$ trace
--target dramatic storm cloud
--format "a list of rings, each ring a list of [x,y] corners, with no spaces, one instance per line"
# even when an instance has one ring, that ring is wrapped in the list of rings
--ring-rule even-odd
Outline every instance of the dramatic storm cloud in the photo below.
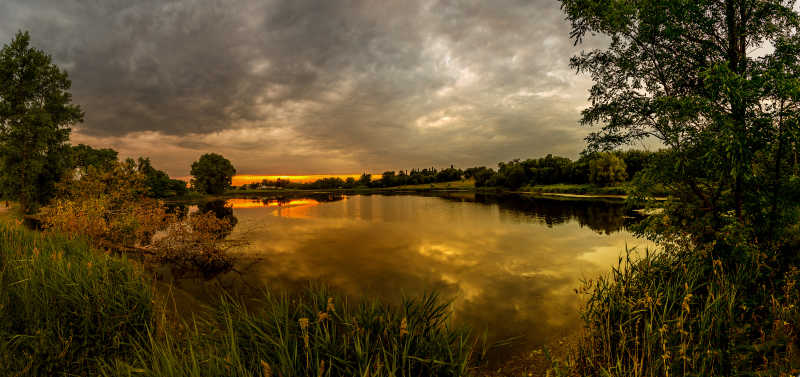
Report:
[[[555,0],[511,1],[448,1],[206,0],[108,0],[3,0],[0,4],[0,40],[7,43],[17,30],[30,30],[35,45],[53,55],[55,61],[71,74],[74,98],[86,112],[85,122],[73,131],[73,142],[118,149],[125,156],[151,156],[155,165],[176,176],[187,175],[189,164],[204,152],[213,151],[229,157],[243,174],[351,173],[454,164],[463,167],[552,153],[576,157],[588,130],[577,124],[591,82],[568,69],[569,58],[585,46],[574,47],[568,37],[569,28]]]

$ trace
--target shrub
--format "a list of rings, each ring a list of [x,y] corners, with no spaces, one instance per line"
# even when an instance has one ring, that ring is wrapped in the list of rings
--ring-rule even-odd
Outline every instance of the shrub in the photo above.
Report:
[[[147,189],[144,183],[145,177],[136,170],[136,164],[131,160],[120,163],[114,163],[112,169],[100,170],[90,167],[78,178],[62,183],[61,193],[53,203],[42,209],[42,217],[45,228],[53,232],[70,235],[85,236],[96,246],[114,249],[147,245],[156,232],[165,228],[171,219],[161,202],[146,197]]]
[[[217,218],[213,212],[202,212],[200,213],[192,214],[184,221],[177,221],[170,223],[163,235],[155,239],[152,246],[154,253],[151,258],[161,263],[168,263],[178,268],[174,272],[184,273],[196,271],[208,278],[231,269],[233,264],[222,245],[222,238],[229,233],[232,227],[228,218]]]

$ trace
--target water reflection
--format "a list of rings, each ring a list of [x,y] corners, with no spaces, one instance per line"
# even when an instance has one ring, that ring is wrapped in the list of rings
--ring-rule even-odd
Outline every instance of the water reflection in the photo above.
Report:
[[[637,214],[628,210],[624,204],[618,201],[588,200],[578,200],[547,198],[548,199],[517,195],[475,195],[475,202],[486,204],[495,204],[513,216],[523,216],[529,219],[546,225],[550,227],[571,222],[576,222],[581,226],[587,227],[597,232],[609,235],[626,229],[626,227],[635,221]]]
[[[606,272],[625,248],[644,243],[625,231],[627,213],[622,203],[554,200],[527,197],[455,194],[433,197],[398,195],[349,196],[326,201],[308,198],[289,200],[276,205],[260,200],[232,200],[227,203],[240,222],[231,237],[250,240],[250,244],[238,253],[240,264],[238,268],[248,285],[290,289],[305,286],[309,280],[322,281],[352,295],[364,294],[378,296],[390,301],[398,299],[401,294],[416,295],[435,289],[454,301],[455,318],[482,332],[486,328],[492,341],[522,335],[514,350],[528,349],[574,331],[577,325],[578,296],[573,292],[581,279]],[[508,355],[512,350],[505,349],[499,354]]]

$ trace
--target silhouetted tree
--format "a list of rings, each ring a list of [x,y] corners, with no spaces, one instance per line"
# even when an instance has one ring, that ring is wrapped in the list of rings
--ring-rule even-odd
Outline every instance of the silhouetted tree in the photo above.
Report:
[[[201,156],[199,160],[193,163],[191,169],[191,174],[193,178],[191,182],[193,187],[200,192],[208,194],[222,194],[231,184],[232,178],[235,174],[236,170],[229,160],[218,154],[213,153],[209,153]]]
[[[362,173],[358,181],[358,185],[361,186],[369,187],[371,183],[371,174],[366,173]]]

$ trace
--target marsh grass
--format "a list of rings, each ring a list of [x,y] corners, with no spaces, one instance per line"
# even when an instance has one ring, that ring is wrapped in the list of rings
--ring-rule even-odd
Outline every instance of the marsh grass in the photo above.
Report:
[[[469,376],[482,356],[480,346],[467,328],[450,326],[448,305],[442,303],[434,293],[417,299],[405,299],[400,306],[385,305],[375,300],[366,300],[352,306],[343,298],[322,287],[312,287],[300,295],[272,294],[266,291],[259,301],[245,306],[243,301],[225,295],[210,316],[193,318],[177,325],[183,330],[156,335],[152,331],[134,352],[134,361],[117,361],[108,364],[104,375],[193,376]]]
[[[725,263],[712,255],[695,252],[668,250],[635,258],[628,252],[611,274],[585,282],[582,291],[589,297],[582,311],[585,330],[569,358],[555,361],[553,371],[555,375],[610,376],[712,376],[757,375],[764,376],[797,375],[800,364],[797,351],[800,320],[800,294],[796,285],[800,272],[795,268],[767,264],[761,253],[734,263]]]
[[[91,375],[99,366],[99,360],[125,355],[134,349],[133,340],[150,326],[153,312],[151,304],[152,292],[133,265],[124,259],[91,252],[86,242],[78,239],[71,240],[55,235],[46,236],[13,223],[0,222],[0,376]]]

